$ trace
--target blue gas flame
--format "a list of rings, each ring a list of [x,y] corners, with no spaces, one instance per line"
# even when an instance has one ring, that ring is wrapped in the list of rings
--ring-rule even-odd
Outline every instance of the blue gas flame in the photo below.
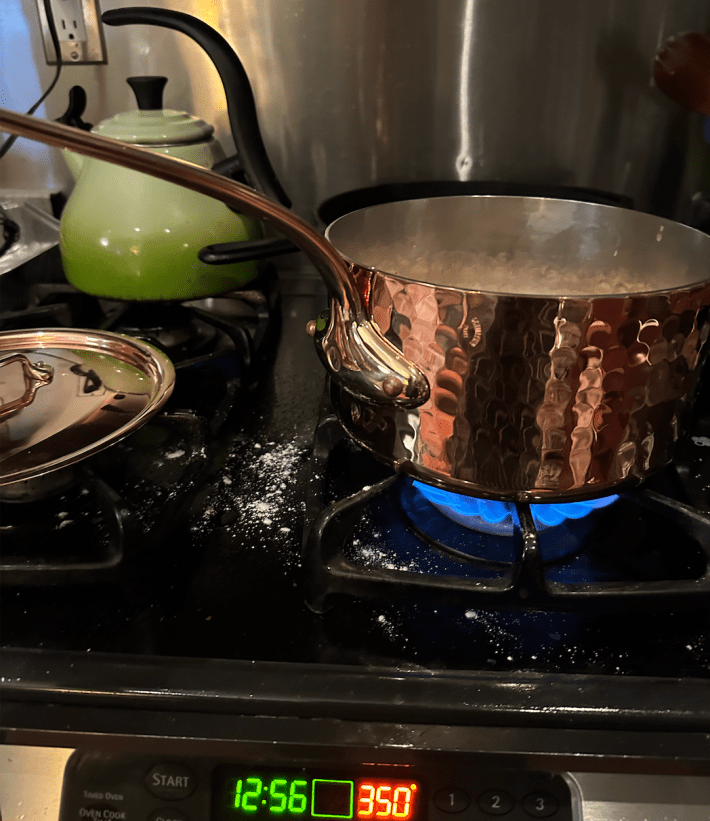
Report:
[[[517,518],[514,504],[510,502],[499,502],[456,494],[415,480],[413,484],[422,495],[447,517],[467,527],[501,534],[512,534]],[[568,519],[581,519],[596,509],[608,506],[619,498],[615,494],[596,499],[563,503],[535,504],[530,506],[536,525],[541,529],[558,525]]]

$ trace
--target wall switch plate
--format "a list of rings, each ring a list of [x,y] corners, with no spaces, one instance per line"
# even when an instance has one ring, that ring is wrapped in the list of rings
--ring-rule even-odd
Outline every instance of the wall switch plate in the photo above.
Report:
[[[106,52],[98,0],[48,0],[58,37],[63,64],[84,64],[107,63]],[[53,65],[57,62],[46,14],[44,0],[36,0],[42,32],[47,64]]]

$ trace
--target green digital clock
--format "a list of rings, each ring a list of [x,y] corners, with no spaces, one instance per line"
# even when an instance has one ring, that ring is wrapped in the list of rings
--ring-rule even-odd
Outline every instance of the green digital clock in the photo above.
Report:
[[[250,815],[256,814],[263,810],[274,816],[285,814],[290,815],[301,815],[306,812],[308,804],[308,781],[304,779],[292,779],[275,777],[265,780],[257,776],[235,779],[232,806],[235,811]]]

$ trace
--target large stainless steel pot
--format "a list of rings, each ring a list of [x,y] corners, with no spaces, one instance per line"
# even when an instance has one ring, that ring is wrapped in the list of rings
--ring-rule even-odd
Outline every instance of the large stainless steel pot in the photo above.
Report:
[[[710,236],[653,216],[605,206],[530,198],[448,198],[378,206],[342,218],[328,230],[333,246],[296,215],[247,188],[201,168],[103,138],[0,110],[0,128],[151,174],[213,196],[271,224],[301,247],[320,271],[331,293],[331,311],[312,327],[318,351],[336,386],[333,397],[341,420],[353,436],[399,470],[452,490],[497,498],[553,501],[597,495],[619,485],[636,483],[670,460],[695,388],[710,332]],[[539,296],[529,284],[508,283],[495,292],[436,266],[437,254],[454,250],[527,255],[528,261],[583,269],[589,281],[603,283],[609,268],[627,268],[630,280],[648,283],[628,293],[599,295],[581,285]],[[414,257],[429,256],[427,282],[387,272],[405,241]]]

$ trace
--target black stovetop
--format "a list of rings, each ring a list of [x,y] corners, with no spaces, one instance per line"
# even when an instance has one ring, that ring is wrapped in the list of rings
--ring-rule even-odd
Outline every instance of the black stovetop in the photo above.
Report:
[[[31,503],[43,525],[25,559],[36,562],[54,548],[60,570],[35,582],[8,573],[1,597],[4,686],[12,692],[57,693],[108,689],[180,691],[199,702],[218,692],[239,693],[258,669],[285,698],[297,691],[296,676],[329,675],[335,668],[355,680],[371,671],[385,694],[385,682],[409,677],[431,682],[460,677],[479,686],[479,702],[471,710],[512,698],[518,718],[530,713],[529,694],[510,690],[512,682],[536,681],[538,718],[559,697],[544,682],[566,688],[566,720],[585,710],[663,720],[669,717],[664,681],[675,683],[675,719],[710,726],[710,701],[703,683],[710,678],[710,610],[707,597],[669,607],[627,606],[586,610],[483,606],[425,596],[414,601],[394,597],[332,595],[323,614],[307,606],[302,554],[306,526],[317,514],[323,490],[320,461],[314,455],[314,430],[319,419],[329,422],[324,375],[304,326],[325,307],[323,287],[313,272],[300,266],[281,274],[282,309],[275,356],[259,366],[258,379],[236,397],[236,411],[215,431],[206,420],[171,402],[164,412],[126,440],[88,461],[79,486],[54,500]],[[710,415],[700,414],[675,466],[649,482],[648,490],[692,506],[707,520],[710,502]],[[345,547],[349,559],[389,569],[405,562],[393,549],[405,539],[386,540],[391,524],[376,505],[357,518],[355,537]],[[389,472],[348,440],[341,441],[330,469],[342,477],[326,492],[335,498],[365,471],[370,485],[389,478]],[[119,495],[123,512],[111,525],[127,532],[118,557],[103,555],[101,545],[110,544],[99,510],[103,493]],[[93,574],[62,574],[59,546],[68,531],[76,532],[73,558],[108,567]],[[657,531],[654,557],[661,565],[676,548],[673,528]],[[601,535],[604,551],[624,550]],[[648,683],[641,705],[637,699],[639,681]],[[132,530],[137,520],[149,523],[147,531]],[[344,707],[347,685],[335,701]],[[704,554],[690,549],[701,566]]]

